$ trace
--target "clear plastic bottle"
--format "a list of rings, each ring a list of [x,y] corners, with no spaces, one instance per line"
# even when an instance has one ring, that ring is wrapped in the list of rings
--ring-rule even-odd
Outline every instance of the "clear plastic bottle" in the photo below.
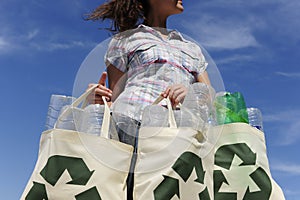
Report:
[[[104,107],[103,105],[95,104],[90,104],[92,105],[88,105],[84,110],[82,114],[80,125],[79,128],[78,126],[80,132],[82,132],[96,135],[100,136],[102,124],[104,112]]]
[[[202,131],[205,129],[209,122],[209,121],[212,121],[211,117],[214,116],[210,114],[212,114],[212,102],[214,98],[215,94],[213,88],[203,83],[196,83],[192,84],[182,104],[183,110],[187,108],[194,117],[188,119],[187,117],[183,117],[182,119],[182,123],[185,124],[185,119],[189,121],[190,126],[195,127],[197,127],[197,130]]]
[[[248,117],[249,121],[249,123],[251,126],[256,128],[262,131],[263,131],[263,120],[261,111],[257,108],[247,108]]]
[[[149,105],[144,108],[142,117],[141,126],[142,127],[167,127],[168,125],[168,110],[164,107],[160,105]]]
[[[54,126],[60,114],[64,108],[72,103],[75,99],[76,98],[68,96],[62,95],[58,95],[55,94],[51,95],[50,101],[48,109],[47,118],[46,116],[45,130],[48,130],[54,128]]]

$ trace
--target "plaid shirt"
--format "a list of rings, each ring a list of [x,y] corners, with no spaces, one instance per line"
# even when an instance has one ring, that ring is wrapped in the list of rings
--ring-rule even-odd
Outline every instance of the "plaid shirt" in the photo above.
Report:
[[[167,38],[163,38],[158,31],[150,27],[141,24],[139,27],[126,33],[115,36],[111,40],[105,56],[106,65],[111,64],[121,71],[127,73],[127,80],[124,90],[115,101],[113,105],[113,111],[130,117],[140,121],[142,111],[145,106],[150,104],[169,86],[176,84],[184,84],[186,87],[195,82],[198,75],[206,69],[207,64],[199,46],[194,43],[183,38],[181,34],[174,30],[169,32]]]

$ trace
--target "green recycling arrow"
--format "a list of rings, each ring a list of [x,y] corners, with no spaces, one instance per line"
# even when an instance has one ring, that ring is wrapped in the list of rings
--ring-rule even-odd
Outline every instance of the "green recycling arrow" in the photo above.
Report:
[[[196,173],[197,175],[197,179],[194,181],[196,182],[204,184],[204,179],[205,173],[203,169],[202,162],[202,160],[195,154],[191,152],[184,152],[177,160],[173,166],[172,167],[182,179],[186,182],[190,176],[194,168],[195,168]]]
[[[239,156],[239,158],[244,162],[239,166],[246,165],[251,165],[256,166],[256,155],[250,148],[246,143],[239,143],[237,144],[225,145],[219,148],[215,155],[215,164],[228,170],[230,170],[231,165],[235,154]],[[246,200],[258,199],[261,200],[268,200],[271,194],[272,186],[271,181],[266,172],[259,166],[250,176],[251,178],[261,190],[257,192],[250,192],[249,186],[248,187],[243,199]],[[237,193],[231,193],[219,192],[223,182],[224,183],[228,184],[227,180],[221,170],[214,170],[214,194],[215,200],[233,200],[237,199]]]
[[[94,171],[89,171],[89,170],[82,158],[70,157],[56,155],[49,158],[46,165],[40,173],[45,180],[50,184],[53,186],[55,185],[65,170],[67,170],[69,173],[72,179],[73,180],[67,183],[69,184],[82,185],[86,185],[87,183]]]
[[[173,166],[172,167],[175,172],[186,182],[189,178],[193,170],[194,169],[195,169],[197,177],[197,179],[193,181],[203,184],[204,184],[204,180],[205,174],[203,167],[201,158],[200,158],[195,154],[191,152],[184,152],[177,160]],[[199,198],[208,200],[210,199],[207,187],[200,193],[199,194]]]
[[[258,199],[261,200],[269,200],[272,190],[272,184],[270,179],[266,172],[260,167],[259,167],[251,174],[250,175],[250,176],[252,179],[260,189],[260,191],[254,192],[250,192],[249,187],[248,187],[243,199],[246,200]]]
[[[240,165],[255,165],[256,161],[256,154],[253,152],[252,151],[246,143],[237,143],[239,144],[235,144],[225,145],[219,148],[215,154],[215,165],[222,167],[228,170],[229,170],[233,160],[234,155],[236,155],[244,162]]]
[[[101,200],[101,198],[96,187],[96,186],[92,188],[79,194],[75,196],[76,200]]]
[[[208,193],[208,188],[206,187],[202,192],[198,194],[199,200],[210,200],[209,191]]]
[[[28,193],[25,198],[25,200],[48,200],[48,198],[45,185],[37,182],[33,182],[33,186],[32,187]]]
[[[153,192],[154,192],[154,199],[157,200],[168,200],[172,199],[172,197],[176,195],[179,197],[180,197],[179,190],[179,181],[176,179],[168,176],[164,176],[164,179],[157,187]]]
[[[222,183],[226,183],[228,186],[228,183],[226,179],[221,170],[214,170],[213,174],[214,186],[214,200],[236,200],[237,198],[237,193],[231,193],[219,192],[220,187],[221,189]]]
[[[195,168],[196,176],[197,174],[197,179],[193,181],[203,184],[204,184],[204,179],[205,173],[203,169],[202,162],[201,158],[200,158],[195,154],[191,152],[184,152],[176,161],[172,167],[172,169],[185,181],[183,182],[187,182],[192,173],[192,172]],[[179,189],[179,180],[176,179],[171,177],[165,176],[164,175],[164,179],[158,186],[154,191],[154,194],[155,200],[168,200],[172,198],[176,193],[179,198],[180,198]],[[203,191],[198,194],[199,198],[199,199],[203,199],[208,200],[210,199],[209,193],[207,187],[203,190]]]

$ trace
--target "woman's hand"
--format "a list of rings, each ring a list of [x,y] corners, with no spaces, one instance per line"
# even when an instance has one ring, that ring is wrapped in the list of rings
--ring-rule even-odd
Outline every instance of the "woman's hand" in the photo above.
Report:
[[[105,83],[107,75],[107,73],[105,72],[103,72],[100,78],[98,83],[98,87],[87,97],[89,104],[104,104],[103,99],[102,101],[102,96],[104,96],[108,102],[111,101],[112,93],[112,91],[108,88],[106,87],[106,83]],[[95,85],[96,84],[89,84],[88,89]]]
[[[182,103],[188,91],[188,88],[182,84],[175,84],[173,85],[168,87],[165,91],[161,93],[161,97],[162,96],[165,98],[169,96],[171,102],[173,107],[175,107],[180,103]]]

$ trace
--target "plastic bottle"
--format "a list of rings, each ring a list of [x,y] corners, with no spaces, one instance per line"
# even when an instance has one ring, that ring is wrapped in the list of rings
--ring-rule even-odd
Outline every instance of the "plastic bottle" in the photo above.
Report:
[[[148,107],[147,105],[143,111],[141,126],[144,127],[167,127],[168,125],[168,112],[166,108],[159,105],[149,105]]]
[[[46,119],[45,128],[45,130],[48,130],[54,128],[54,124],[55,124],[61,112],[66,106],[71,104],[75,99],[74,97],[67,96],[63,95],[59,95],[53,94],[55,95],[51,95],[50,102],[48,107],[48,111]]]
[[[262,115],[261,111],[257,108],[247,108],[248,117],[249,119],[249,123],[251,126],[256,128],[262,131],[263,131],[263,122]]]
[[[226,92],[219,95],[217,95],[215,102],[216,111],[217,117],[217,121],[219,125],[221,124],[225,124],[237,122],[241,122],[248,123],[248,114],[246,109],[246,105],[242,94],[238,92],[232,93]]]
[[[79,128],[78,126],[80,132],[82,132],[96,135],[100,136],[102,124],[104,112],[104,107],[103,105],[95,104],[90,104],[92,105],[88,105],[84,110],[82,114],[80,125]]]
[[[206,127],[207,126],[210,119],[212,107],[212,99],[214,99],[215,92],[214,91],[211,87],[203,83],[196,83],[192,84],[182,104],[183,110],[185,116],[182,117],[182,124],[189,124],[194,128],[196,127],[197,130],[203,131]],[[184,112],[184,109],[186,109],[191,112]],[[190,115],[190,117],[184,117],[187,116]],[[183,121],[187,119],[187,122]]]

